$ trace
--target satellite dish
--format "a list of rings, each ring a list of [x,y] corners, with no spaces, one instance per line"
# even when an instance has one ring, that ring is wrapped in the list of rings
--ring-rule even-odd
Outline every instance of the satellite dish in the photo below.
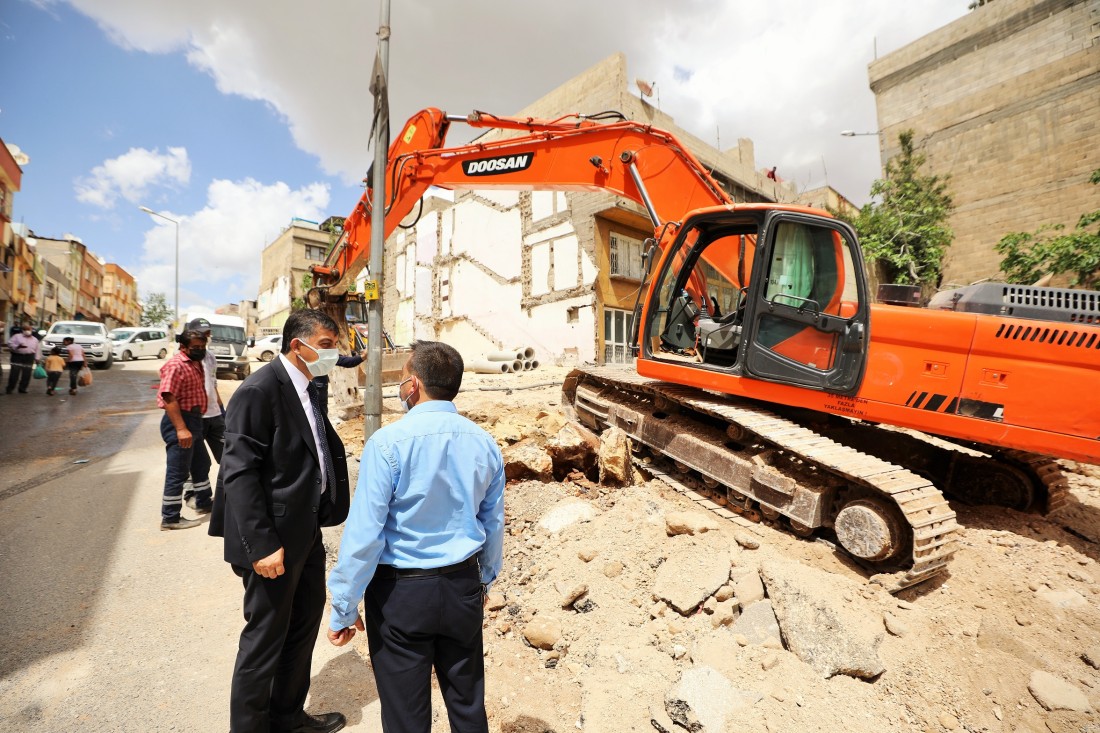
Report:
[[[20,149],[19,146],[11,143],[7,143],[6,146],[8,150],[17,164],[22,167],[28,164],[30,160],[29,156]]]
[[[640,79],[636,79],[636,84],[640,92],[643,97],[652,97],[654,92],[652,84],[639,78]]]

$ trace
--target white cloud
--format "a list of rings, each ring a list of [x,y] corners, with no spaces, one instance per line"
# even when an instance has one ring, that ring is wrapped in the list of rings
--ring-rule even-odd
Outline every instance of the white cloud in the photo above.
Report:
[[[613,52],[624,51],[634,76],[657,82],[663,109],[694,135],[729,148],[741,136],[755,141],[758,167],[778,165],[780,174],[801,184],[821,182],[826,160],[831,184],[860,201],[880,169],[874,137],[840,138],[841,129],[877,130],[873,96],[868,88],[867,63],[966,13],[965,0],[924,0],[918,3],[853,0],[843,3],[821,3],[817,0],[682,0],[673,4],[658,0],[564,0],[551,4],[474,0],[454,4],[432,0],[404,0],[392,6],[390,54],[391,108],[396,127],[414,111],[431,105],[460,114],[476,108],[510,115]],[[273,3],[268,0],[192,0],[186,3],[152,3],[141,0],[67,0],[97,21],[119,45],[155,53],[182,52],[192,64],[210,75],[221,92],[264,101],[286,121],[298,147],[318,157],[323,169],[351,183],[360,179],[369,164],[370,95],[366,89],[376,42],[379,3],[343,0],[320,3]]]
[[[330,195],[328,185],[316,183],[294,190],[284,183],[264,184],[251,179],[241,181],[215,180],[208,186],[206,207],[189,216],[165,211],[165,215],[179,220],[179,269],[181,312],[192,305],[211,307],[257,297],[261,253],[295,217],[319,221],[326,216]],[[153,219],[144,239],[142,259],[136,273],[142,293],[162,292],[170,304],[175,300],[175,225],[161,219]],[[216,302],[209,302],[213,292]]]
[[[132,148],[126,153],[96,166],[88,176],[79,179],[74,183],[78,201],[105,209],[112,209],[119,197],[139,205],[153,187],[185,185],[190,181],[191,166],[186,149],[182,147],[169,147],[164,155],[157,149]]]

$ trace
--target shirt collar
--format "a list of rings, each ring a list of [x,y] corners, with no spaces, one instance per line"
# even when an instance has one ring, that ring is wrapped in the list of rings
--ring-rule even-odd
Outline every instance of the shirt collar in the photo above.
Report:
[[[408,414],[434,412],[444,412],[457,413],[457,409],[452,401],[442,400],[433,400],[420,403],[411,408]]]
[[[299,394],[306,393],[311,380],[307,379],[301,372],[294,363],[291,362],[284,354],[280,353],[279,357],[291,380],[294,387]]]

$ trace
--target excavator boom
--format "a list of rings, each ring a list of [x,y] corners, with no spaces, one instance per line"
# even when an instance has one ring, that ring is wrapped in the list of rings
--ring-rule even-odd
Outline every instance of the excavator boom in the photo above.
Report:
[[[391,145],[387,162],[385,204],[385,236],[389,236],[431,186],[446,189],[476,189],[608,191],[645,205],[656,227],[662,222],[678,219],[686,212],[708,206],[733,204],[732,200],[684,145],[667,132],[622,118],[615,113],[612,122],[575,115],[552,120],[500,117],[476,112],[466,117],[448,116],[436,109],[425,109],[411,118]],[[345,292],[370,257],[372,190],[368,188],[344,224],[344,232],[324,264],[313,268],[316,284],[335,295]],[[472,127],[521,133],[511,137],[443,147],[450,124],[460,121]]]

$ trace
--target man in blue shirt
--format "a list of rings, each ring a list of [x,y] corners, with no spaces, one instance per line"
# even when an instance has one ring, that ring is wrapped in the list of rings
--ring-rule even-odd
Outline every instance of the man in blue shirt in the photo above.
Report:
[[[430,681],[434,666],[453,731],[487,733],[482,632],[484,598],[502,566],[504,469],[501,452],[490,435],[459,413],[452,402],[461,384],[464,363],[456,350],[440,342],[417,341],[403,371],[398,395],[408,415],[374,433],[364,448],[357,487],[336,564],[327,583],[333,599],[329,641],[339,647],[365,626],[358,612],[359,599],[364,599],[368,642],[386,733],[428,733],[431,726]]]

